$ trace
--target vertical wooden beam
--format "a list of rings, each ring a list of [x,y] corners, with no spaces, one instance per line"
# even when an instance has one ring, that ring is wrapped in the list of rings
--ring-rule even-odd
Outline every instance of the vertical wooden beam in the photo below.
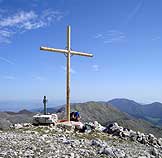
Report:
[[[67,85],[66,90],[66,95],[67,93],[66,100],[66,107],[67,121],[70,121],[70,55],[71,57],[70,50],[71,50],[70,46],[71,40],[70,38],[71,30],[69,25],[67,28],[67,51],[68,49],[67,58],[67,81],[66,85],[67,83],[66,87]]]

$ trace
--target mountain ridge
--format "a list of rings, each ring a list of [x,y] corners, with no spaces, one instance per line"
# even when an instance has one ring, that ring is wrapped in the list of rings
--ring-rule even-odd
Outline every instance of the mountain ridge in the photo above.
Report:
[[[116,107],[123,112],[126,112],[131,115],[137,118],[140,118],[148,121],[156,125],[158,125],[162,126],[162,103],[158,102],[154,102],[150,104],[143,104],[145,105],[136,102],[132,100],[120,98],[116,99],[115,99],[108,101],[108,103]]]
[[[139,119],[126,113],[122,112],[118,109],[114,107],[111,105],[109,105],[105,102],[99,103],[101,102],[87,102],[83,103],[79,103],[73,104],[71,106],[71,111],[79,111],[81,115],[81,121],[85,122],[89,122],[98,121],[100,124],[105,125],[109,124],[113,122],[117,122],[120,125],[126,128],[131,129],[145,133],[152,133],[158,137],[162,135],[162,128],[157,127],[155,126],[151,123],[145,120]],[[60,109],[62,110],[57,110],[59,111],[58,115],[60,119],[63,119],[65,115],[65,107],[64,107]]]
[[[137,131],[146,132],[152,133],[156,135],[162,135],[162,129],[153,125],[153,124],[155,120],[154,120],[150,120],[154,118],[148,117],[140,116],[138,112],[138,111],[142,112],[137,108],[141,107],[146,106],[150,107],[149,105],[141,105],[133,101],[128,99],[115,99],[117,100],[112,100],[108,102],[104,102],[98,101],[100,102],[91,101],[83,103],[75,103],[71,104],[71,111],[79,111],[81,114],[82,120],[80,120],[84,122],[89,121],[97,121],[104,125],[109,124],[107,123],[118,122],[122,127],[133,129]],[[1,121],[10,121],[11,123],[24,122],[31,122],[32,118],[32,116],[36,113],[29,112],[26,110],[22,110],[16,113],[12,112],[1,112],[0,114],[0,118],[4,120]],[[57,113],[60,118],[63,118],[65,115],[65,106],[59,106],[61,107],[57,109],[55,108],[50,108],[50,112],[53,113]],[[134,113],[135,109],[137,114],[139,115],[132,115],[128,110],[132,110]],[[117,103],[121,103],[119,102],[122,101],[122,104],[121,104],[117,106]],[[127,111],[125,111],[122,109],[119,109],[124,107]],[[162,124],[161,118],[160,120],[156,120]],[[116,104],[111,105],[112,101],[116,103]],[[154,108],[154,103],[150,106]],[[158,103],[160,108],[161,108],[161,104]],[[130,105],[131,102],[131,107]]]

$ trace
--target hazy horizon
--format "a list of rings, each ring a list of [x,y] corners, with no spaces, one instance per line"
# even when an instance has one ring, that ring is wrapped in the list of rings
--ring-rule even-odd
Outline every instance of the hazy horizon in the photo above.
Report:
[[[43,104],[41,99],[39,100],[35,99],[37,100],[16,100],[12,101],[14,100],[2,101],[0,99],[0,111],[10,111],[17,112],[24,109],[29,110],[39,109],[43,109]],[[129,98],[109,98],[111,99],[103,100],[73,100],[72,99],[71,104],[74,103],[81,103],[93,101],[99,102],[102,101],[106,102],[114,99],[126,99],[134,101],[142,105],[149,104],[156,102],[162,103],[162,102],[156,100],[151,102],[142,102]],[[49,100],[49,99],[48,97],[47,107],[50,108],[51,108],[64,105],[66,104],[65,100]]]

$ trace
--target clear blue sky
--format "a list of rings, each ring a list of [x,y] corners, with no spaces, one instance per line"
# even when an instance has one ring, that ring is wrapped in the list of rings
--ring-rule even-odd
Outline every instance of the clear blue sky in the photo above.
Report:
[[[158,101],[162,102],[162,83],[162,75],[161,71],[162,65],[162,22],[161,18],[162,12],[162,0],[121,0],[51,0],[45,1],[33,0],[0,0],[0,101],[13,100],[17,101],[32,100],[41,100],[43,95],[47,95],[48,100],[65,102],[65,69],[66,59],[63,54],[44,52],[39,50],[39,46],[45,46],[59,48],[66,48],[66,26],[70,23],[72,30],[72,49],[75,50],[93,53],[95,57],[91,58],[73,56],[71,62],[72,69],[71,76],[71,101],[77,101],[102,100],[106,101],[113,98],[126,98],[133,99],[139,102],[149,102]]]

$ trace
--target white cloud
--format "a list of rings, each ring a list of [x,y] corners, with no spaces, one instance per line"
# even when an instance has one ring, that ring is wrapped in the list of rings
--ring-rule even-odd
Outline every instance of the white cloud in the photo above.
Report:
[[[100,33],[97,34],[93,37],[97,39],[99,38],[102,38],[104,36]]]
[[[104,43],[112,43],[121,42],[126,40],[126,37],[124,33],[120,31],[116,30],[110,30],[106,32],[105,32],[101,34],[100,32],[100,34],[96,34],[95,38],[98,39],[102,40]]]
[[[0,26],[3,27],[10,27],[15,26],[19,27],[20,26],[24,23],[32,20],[33,19],[37,18],[37,16],[33,11],[27,12],[21,11],[17,13],[12,16],[6,17],[4,17],[4,18],[0,20]]]
[[[5,62],[9,64],[15,64],[13,62],[3,57],[0,57],[0,60]]]
[[[109,30],[106,35],[106,37],[104,41],[104,43],[111,43],[124,41],[126,38],[125,34],[124,33],[117,30]]]
[[[158,36],[154,37],[151,39],[154,41],[160,40],[162,38]]]
[[[8,76],[3,76],[4,79],[9,80],[15,80],[17,78],[14,76],[6,75]]]
[[[70,71],[73,75],[74,74],[77,72],[75,70],[71,68]]]
[[[99,69],[99,65],[95,65],[97,64],[93,65],[92,64],[93,71],[99,71],[100,67]]]
[[[11,38],[14,33],[12,30],[10,31],[3,29],[5,30],[0,30],[0,43],[8,43],[12,42],[10,40],[10,36]]]
[[[136,5],[128,15],[127,20],[126,18],[126,22],[128,22],[132,19],[139,13],[143,6],[144,2],[144,0],[139,0]]]
[[[39,13],[34,12],[36,11],[27,11],[29,12],[24,11],[20,11],[15,13],[15,14],[7,16],[6,15],[5,13],[0,16],[0,43],[10,43],[11,37],[15,34],[22,32],[28,31],[29,30],[36,29],[48,26],[52,24],[54,22],[59,21],[63,18],[64,14],[62,12],[50,10],[46,10]]]
[[[70,73],[75,74],[76,74],[76,71],[72,68],[70,68]],[[66,66],[61,66],[61,67],[66,73]]]
[[[1,37],[2,36],[7,38],[10,37],[13,33],[10,31],[4,30],[0,30]]]
[[[34,76],[33,79],[39,81],[43,81],[45,78],[41,76]]]

